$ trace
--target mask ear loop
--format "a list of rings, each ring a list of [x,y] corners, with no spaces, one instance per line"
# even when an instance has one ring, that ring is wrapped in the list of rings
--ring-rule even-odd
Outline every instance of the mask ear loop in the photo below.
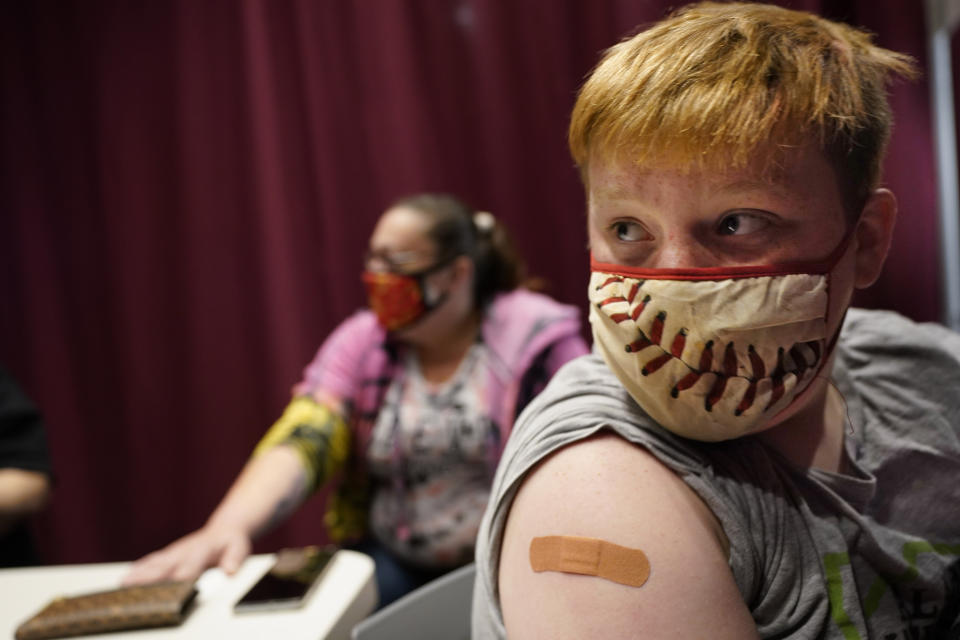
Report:
[[[828,284],[828,308],[825,317],[825,322],[829,321],[829,290],[832,284],[832,271],[843,258],[847,251],[855,233],[859,222],[859,215],[826,262],[830,265],[826,275]],[[843,394],[828,374],[826,380],[827,385],[835,390],[843,407],[844,419],[849,426],[849,436],[857,436],[850,416],[848,404]],[[846,310],[844,310],[836,332],[831,341],[823,362],[825,366],[832,359],[845,320]]]
[[[464,254],[455,253],[430,266],[415,273],[401,274],[403,275],[414,278],[420,291],[427,312],[431,311],[439,307],[446,301],[449,292],[443,292],[434,300],[427,301],[427,278],[433,274],[443,269],[448,267],[459,257]]]
[[[850,414],[849,405],[843,393],[833,381],[833,380],[827,377],[828,391],[831,387],[835,392],[842,406],[844,419],[849,429],[844,431],[849,438],[856,439],[857,435],[852,418]],[[858,456],[853,453],[849,447],[846,437],[841,444],[842,456],[840,466],[841,470],[845,469],[849,469],[851,465],[855,464],[854,461]],[[859,446],[854,444],[852,449],[856,450]]]
[[[856,432],[854,426],[853,421],[850,415],[849,406],[843,393],[835,383],[827,376],[827,384],[835,391],[843,409],[844,420],[849,426],[848,432],[850,436],[856,436]]]

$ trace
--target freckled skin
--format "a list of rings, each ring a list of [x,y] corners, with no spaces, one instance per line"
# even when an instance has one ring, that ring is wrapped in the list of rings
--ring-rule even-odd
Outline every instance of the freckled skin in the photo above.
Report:
[[[653,268],[712,267],[816,260],[825,257],[839,243],[847,228],[847,215],[843,207],[841,193],[830,165],[818,150],[808,147],[788,157],[790,169],[773,182],[751,167],[720,174],[708,171],[668,169],[638,170],[629,165],[598,161],[590,165],[588,200],[590,249],[598,260],[626,265]],[[640,225],[644,233],[639,241],[626,243],[610,233],[609,225],[619,219]],[[741,219],[741,233],[725,236],[719,231],[724,220],[738,213]]]

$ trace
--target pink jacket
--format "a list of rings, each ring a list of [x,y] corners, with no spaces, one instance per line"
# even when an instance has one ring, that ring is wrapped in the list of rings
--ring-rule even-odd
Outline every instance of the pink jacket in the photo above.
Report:
[[[500,399],[490,410],[490,416],[501,429],[501,446],[505,442],[517,413],[518,402],[527,402],[564,362],[588,352],[588,348],[580,333],[580,313],[576,307],[558,303],[547,296],[522,289],[496,296],[486,311],[482,327],[482,339],[501,366],[492,368],[491,397]],[[362,459],[385,392],[399,366],[403,345],[390,342],[371,311],[363,310],[354,314],[339,325],[319,349],[313,361],[306,367],[303,380],[294,387],[294,395],[312,395],[319,401],[331,395],[344,402],[353,434],[353,454]],[[539,388],[523,388],[531,381],[539,384]]]

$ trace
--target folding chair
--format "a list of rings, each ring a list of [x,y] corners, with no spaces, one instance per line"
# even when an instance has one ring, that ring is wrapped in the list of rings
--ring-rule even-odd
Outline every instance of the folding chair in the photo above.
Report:
[[[470,564],[442,576],[405,595],[361,622],[352,629],[351,640],[392,640],[405,639],[428,640],[469,640],[471,631],[470,620],[475,566]]]

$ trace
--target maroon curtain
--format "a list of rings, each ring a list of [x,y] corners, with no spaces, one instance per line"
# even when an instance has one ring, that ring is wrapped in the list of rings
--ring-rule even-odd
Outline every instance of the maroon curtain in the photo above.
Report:
[[[565,127],[576,89],[603,49],[677,3],[665,1],[395,0],[360,2],[172,0],[146,3],[53,0],[2,4],[0,21],[0,357],[45,412],[57,479],[54,502],[35,526],[48,563],[131,559],[203,524],[268,424],[279,414],[305,363],[335,324],[363,301],[357,274],[368,235],[381,209],[398,196],[422,190],[452,191],[495,213],[512,229],[533,273],[547,278],[555,297],[584,306],[587,272],[582,189],[565,147]],[[923,321],[939,317],[934,176],[926,79],[893,87],[892,100],[898,117],[886,179],[899,196],[902,216],[886,273],[861,304],[892,308]],[[870,27],[884,44],[926,60],[921,3],[810,0],[791,4]],[[320,500],[315,500],[258,548],[318,540]]]

